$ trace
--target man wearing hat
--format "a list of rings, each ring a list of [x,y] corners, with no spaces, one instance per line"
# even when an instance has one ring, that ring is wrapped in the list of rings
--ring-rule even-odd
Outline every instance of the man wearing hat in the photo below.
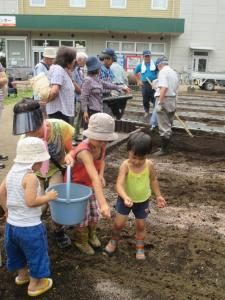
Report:
[[[162,56],[157,59],[155,64],[159,71],[158,78],[158,87],[155,94],[156,98],[156,105],[155,109],[157,116],[158,126],[161,139],[161,148],[157,155],[166,155],[168,152],[168,146],[172,136],[172,126],[175,114],[176,108],[176,99],[179,83],[178,77],[176,72],[169,66],[167,57]]]
[[[143,101],[143,105],[145,113],[145,117],[149,116],[150,102],[155,106],[155,100],[154,95],[155,91],[152,87],[151,82],[157,78],[157,72],[156,67],[152,59],[151,58],[151,52],[148,50],[144,50],[143,53],[143,59],[142,63],[138,64],[135,69],[134,72],[136,77],[137,83],[141,88],[142,92]]]

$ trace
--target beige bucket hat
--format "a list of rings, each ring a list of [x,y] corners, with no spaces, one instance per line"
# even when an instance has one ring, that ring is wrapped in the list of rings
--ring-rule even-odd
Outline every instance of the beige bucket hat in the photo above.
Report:
[[[13,162],[20,163],[33,163],[42,162],[46,161],[50,159],[50,156],[46,148],[44,141],[39,138],[33,137],[26,137],[18,141],[16,153],[16,157]]]
[[[109,115],[105,113],[97,113],[93,115],[92,115],[89,120],[88,129],[83,131],[83,135],[89,138],[101,141],[112,141],[117,139],[118,137],[117,133],[113,132],[115,131],[115,123],[113,118]]]
[[[45,49],[44,47],[43,57],[55,59],[53,58],[56,58],[56,50],[55,48],[47,47]]]

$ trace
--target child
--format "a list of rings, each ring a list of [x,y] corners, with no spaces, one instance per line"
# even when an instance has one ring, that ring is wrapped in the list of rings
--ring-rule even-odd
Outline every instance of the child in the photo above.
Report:
[[[49,191],[45,195],[39,196],[39,182],[34,172],[40,170],[42,163],[50,158],[44,143],[41,139],[34,137],[27,137],[18,142],[16,154],[15,163],[9,172],[6,178],[2,183],[0,187],[0,203],[7,215],[7,222],[5,228],[5,245],[7,256],[7,266],[9,271],[17,271],[18,275],[15,279],[16,285],[22,285],[28,283],[28,296],[37,296],[42,294],[51,288],[53,283],[52,279],[47,277],[50,277],[48,250],[47,241],[46,230],[40,219],[41,215],[41,206],[46,203],[57,198],[57,192],[53,190]]]
[[[128,155],[128,159],[123,162],[120,168],[118,177],[117,179],[116,188],[118,196],[116,207],[117,213],[112,230],[112,238],[104,249],[106,253],[110,255],[114,253],[117,247],[121,231],[125,225],[126,221],[131,210],[135,216],[136,234],[136,259],[141,260],[145,259],[144,247],[145,231],[145,220],[149,212],[149,199],[151,196],[152,190],[156,197],[158,207],[163,208],[166,204],[165,200],[161,195],[153,164],[151,160],[147,159],[147,155],[150,154],[152,147],[151,137],[143,132],[139,132],[131,135],[128,141],[127,147]]]
[[[104,173],[104,167],[105,149],[107,141],[111,141],[116,139],[118,134],[114,133],[115,124],[113,118],[105,113],[96,113],[89,118],[88,129],[82,133],[88,138],[82,142],[66,156],[65,161],[69,164],[74,164],[72,171],[72,182],[82,184],[93,187],[94,193],[90,200],[89,199],[85,220],[75,228],[75,244],[80,251],[91,256],[95,253],[93,248],[97,248],[101,246],[101,244],[96,235],[96,227],[99,220],[98,203],[100,207],[100,211],[105,218],[110,218],[110,209],[103,193],[103,187],[105,186]]]

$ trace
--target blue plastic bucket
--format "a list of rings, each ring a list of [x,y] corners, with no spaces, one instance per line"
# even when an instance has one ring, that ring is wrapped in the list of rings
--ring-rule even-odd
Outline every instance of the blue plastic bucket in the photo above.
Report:
[[[67,167],[67,183],[57,184],[50,186],[46,191],[53,189],[58,192],[58,198],[55,200],[49,202],[51,215],[52,219],[58,224],[65,225],[73,225],[81,223],[84,219],[86,214],[87,203],[92,194],[92,189],[84,185],[73,183],[70,182],[70,167]]]

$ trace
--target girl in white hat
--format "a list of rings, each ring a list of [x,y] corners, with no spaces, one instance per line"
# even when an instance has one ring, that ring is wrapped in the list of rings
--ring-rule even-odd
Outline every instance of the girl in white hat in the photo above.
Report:
[[[7,269],[12,272],[18,271],[18,275],[15,279],[15,283],[18,285],[28,284],[28,296],[37,296],[42,294],[51,288],[53,283],[51,278],[49,278],[50,274],[47,240],[46,230],[41,221],[42,205],[57,198],[57,192],[52,190],[39,197],[40,184],[34,172],[40,170],[42,163],[50,158],[44,142],[40,139],[35,137],[28,137],[19,141],[17,145],[16,157],[14,161],[15,163],[0,186],[0,204],[6,212],[7,217],[5,229],[5,245],[7,256]]]
[[[72,171],[72,182],[86,185],[93,188],[94,193],[88,203],[85,220],[75,228],[75,244],[80,251],[91,256],[95,253],[94,248],[99,248],[101,244],[96,235],[96,227],[99,220],[98,205],[99,205],[101,214],[106,218],[110,218],[110,209],[103,192],[103,188],[105,185],[104,175],[105,157],[105,150],[107,142],[117,139],[117,135],[114,131],[115,127],[114,119],[109,115],[105,113],[96,113],[89,118],[88,129],[82,133],[88,138],[82,142],[66,156],[65,160],[67,164],[74,165]]]

